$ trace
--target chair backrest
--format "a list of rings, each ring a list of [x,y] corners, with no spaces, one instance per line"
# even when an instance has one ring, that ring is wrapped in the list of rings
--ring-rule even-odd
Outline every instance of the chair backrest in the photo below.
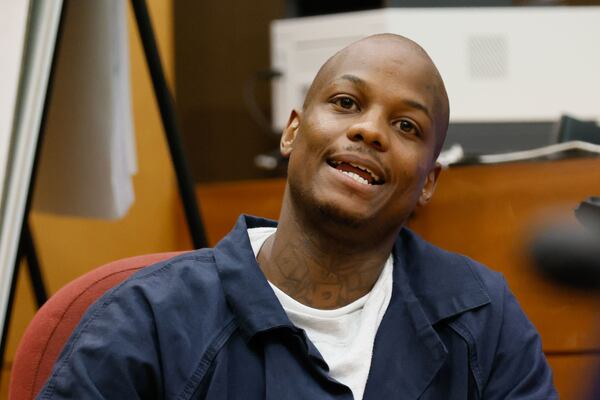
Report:
[[[121,282],[140,269],[163,260],[177,255],[182,252],[171,252],[146,255],[128,258],[106,264],[89,272],[68,284],[51,297],[35,315],[25,332],[21,340],[16,353],[12,369],[9,390],[9,400],[25,400],[34,399],[45,383],[65,343],[89,306],[108,290]]]

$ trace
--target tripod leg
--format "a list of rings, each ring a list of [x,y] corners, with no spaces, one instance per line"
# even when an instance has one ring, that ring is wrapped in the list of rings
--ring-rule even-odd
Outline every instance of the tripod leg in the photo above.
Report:
[[[19,245],[18,254],[14,266],[14,270],[10,289],[2,335],[0,343],[0,360],[3,366],[9,328],[11,320],[18,279],[20,271],[20,267],[21,261],[25,258],[30,275],[30,279],[38,308],[42,306],[47,301],[47,294],[43,280],[29,224],[26,221],[23,225],[23,229]]]
[[[192,181],[187,165],[180,138],[181,136],[177,125],[173,102],[171,95],[168,88],[159,55],[153,30],[145,0],[131,0],[148,67],[150,72],[157,101],[159,107],[163,125],[169,146],[171,157],[173,163],[189,229],[193,244],[195,248],[207,247],[208,244],[200,214],[199,205],[196,198]]]
[[[42,306],[47,301],[48,297],[41,271],[41,270],[29,222],[24,225],[24,230],[22,240],[24,248],[23,248],[26,259],[33,291],[35,296],[38,308]]]

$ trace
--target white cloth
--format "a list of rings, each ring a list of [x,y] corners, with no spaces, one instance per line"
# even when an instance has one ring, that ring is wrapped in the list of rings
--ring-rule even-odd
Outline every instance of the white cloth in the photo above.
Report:
[[[276,295],[291,321],[298,327],[305,330],[307,335],[317,348],[329,366],[331,377],[350,388],[355,399],[362,400],[371,363],[373,346],[376,333],[391,298],[392,290],[392,280],[393,260],[391,254],[387,259],[381,274],[373,288],[368,294],[341,308],[330,310],[315,309],[302,304],[286,294],[274,285],[270,283]],[[255,257],[266,239],[275,232],[276,228],[250,228],[248,233]]]

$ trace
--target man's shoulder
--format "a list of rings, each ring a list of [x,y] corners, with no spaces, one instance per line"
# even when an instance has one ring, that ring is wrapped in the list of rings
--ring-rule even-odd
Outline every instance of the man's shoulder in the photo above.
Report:
[[[444,250],[420,238],[412,232],[407,230],[402,233],[399,241],[407,253],[406,267],[408,271],[407,276],[418,300],[432,324],[436,327],[450,350],[453,339],[458,337],[468,345],[473,375],[481,392],[498,393],[536,393],[535,398],[556,398],[552,383],[551,374],[543,355],[539,336],[535,328],[526,316],[508,287],[503,275],[466,256]]]
[[[144,268],[107,292],[88,309],[73,332],[54,368],[53,374],[45,393],[54,394],[62,384],[67,386],[75,398],[91,398],[84,381],[80,383],[75,377],[94,371],[93,379],[102,382],[110,381],[104,389],[109,393],[116,393],[125,386],[110,386],[114,379],[114,371],[120,371],[119,379],[121,384],[133,387],[139,384],[138,378],[144,377],[143,385],[150,385],[164,378],[165,390],[178,394],[185,385],[213,354],[210,349],[216,349],[221,343],[215,340],[231,333],[236,327],[234,319],[228,308],[219,280],[211,249],[206,249],[182,254]],[[133,398],[129,395],[121,398]]]
[[[213,254],[213,249],[202,249],[181,254],[146,267],[137,272],[104,295],[95,307],[109,308],[115,307],[128,308],[143,313],[150,313],[156,318],[177,314],[177,319],[184,319],[192,316],[200,309],[204,310],[202,319],[205,324],[213,315],[216,324],[221,319],[227,308],[225,298]]]
[[[233,317],[228,307],[214,260],[212,249],[203,249],[182,254],[144,268],[107,292],[89,308],[80,323],[79,329],[85,334],[99,330],[105,326],[118,325],[113,330],[118,337],[117,331],[126,332],[132,329],[136,331],[151,332],[155,329],[168,337],[185,338],[184,341],[193,337],[200,347],[210,344],[215,332],[219,332],[232,322]],[[171,346],[167,342],[160,346]],[[122,315],[130,315],[124,320]]]
[[[215,260],[212,247],[182,253],[143,268],[134,274],[124,283],[128,285],[150,285],[156,280],[187,278],[188,279],[203,281],[210,281],[218,278],[215,264]]]
[[[399,245],[404,252],[402,261],[406,270],[408,280],[415,294],[424,304],[435,321],[450,317],[459,313],[490,305],[494,308],[501,303],[506,290],[506,282],[502,274],[467,256],[443,249],[423,239],[409,229],[404,229],[400,235]]]
[[[129,295],[132,291],[138,293],[152,303],[157,302],[167,303],[171,301],[176,301],[182,297],[186,297],[202,293],[206,296],[213,297],[220,297],[222,290],[212,248],[207,248],[184,253],[162,261],[144,268],[134,274],[114,289],[110,295],[115,296]]]

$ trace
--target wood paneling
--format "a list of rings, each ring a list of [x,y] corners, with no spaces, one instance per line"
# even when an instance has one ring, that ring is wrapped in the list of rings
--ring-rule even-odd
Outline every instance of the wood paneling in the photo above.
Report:
[[[562,400],[597,400],[597,398],[590,397],[593,390],[600,385],[600,355],[586,354],[573,355],[547,356],[548,360],[553,370],[555,383]]]
[[[269,152],[278,148],[279,136],[265,131],[253,120],[246,104],[246,83],[256,72],[270,68],[270,50],[269,25],[272,20],[283,16],[283,2],[279,0],[248,1],[244,0],[205,0],[201,1],[175,1],[175,36],[176,100],[187,153],[192,174],[198,182],[211,182],[273,177],[274,173],[258,169],[254,164],[256,154]],[[259,109],[268,117],[270,113],[270,81],[259,80],[255,86],[255,98]]]
[[[272,179],[270,180],[260,180],[225,183],[202,184],[197,186],[197,195],[199,199],[206,230],[210,245],[214,245],[232,229],[239,215],[243,213],[273,219],[278,219],[286,180],[280,179]]]

